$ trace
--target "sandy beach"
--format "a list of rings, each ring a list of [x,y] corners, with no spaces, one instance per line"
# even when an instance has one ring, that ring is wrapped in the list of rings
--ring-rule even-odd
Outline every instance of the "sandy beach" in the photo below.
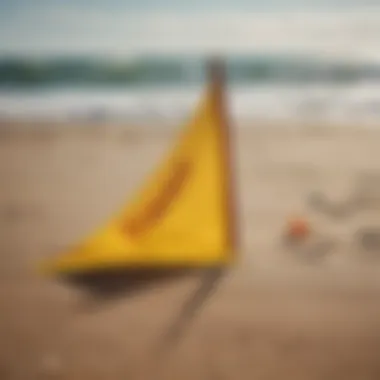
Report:
[[[174,140],[175,130],[155,127],[98,125],[94,126],[16,124],[3,122],[0,126],[0,245],[0,378],[5,380],[28,379],[97,380],[172,379],[323,380],[367,380],[380,378],[380,263],[369,259],[354,234],[359,228],[380,225],[380,203],[373,202],[352,215],[329,216],[310,207],[310,195],[321,190],[331,201],[341,202],[348,196],[364,172],[380,172],[380,130],[338,127],[262,127],[242,126],[236,130],[236,152],[242,249],[238,263],[199,301],[196,295],[205,278],[200,274],[152,285],[138,294],[122,295],[88,305],[82,293],[75,288],[38,275],[35,270],[39,260],[55,254],[102,223],[125,203]],[[310,238],[299,246],[284,245],[283,234],[287,221],[294,216],[304,216],[309,220],[312,232]],[[178,327],[176,339],[168,339],[174,328]]]

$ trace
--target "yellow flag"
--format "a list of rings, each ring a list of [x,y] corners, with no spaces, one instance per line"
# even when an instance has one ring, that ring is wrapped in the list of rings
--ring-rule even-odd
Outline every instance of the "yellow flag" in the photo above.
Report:
[[[214,81],[209,87],[198,109],[185,128],[175,148],[144,187],[137,193],[135,198],[112,220],[71,250],[42,265],[48,273],[61,274],[109,268],[126,267],[214,266],[227,264],[233,259],[237,247],[235,221],[235,212],[233,202],[229,136],[228,124],[223,104],[223,96],[221,82]]]

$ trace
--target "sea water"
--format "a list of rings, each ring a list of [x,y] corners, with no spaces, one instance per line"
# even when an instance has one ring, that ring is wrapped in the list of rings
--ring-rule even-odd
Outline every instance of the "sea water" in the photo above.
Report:
[[[66,87],[54,86],[47,88],[0,90],[0,118],[22,120],[83,121],[155,122],[167,124],[179,122],[188,116],[199,102],[203,90],[202,86],[191,85],[154,85],[141,88],[119,87],[91,88],[71,86]],[[281,83],[248,83],[243,86],[235,85],[229,87],[228,98],[231,115],[234,119],[248,124],[255,121],[328,123],[337,125],[354,124],[365,126],[380,125],[380,84],[375,81],[364,81],[343,84],[325,83],[301,84]]]
[[[220,50],[226,61],[228,84],[228,98],[232,117],[253,126],[256,121],[276,121],[290,123],[329,123],[339,125],[380,126],[380,11],[349,10],[338,9],[325,12],[251,13],[214,13],[213,17],[186,15],[168,19],[158,13],[150,22],[146,39],[143,34],[128,44],[129,48],[145,46],[145,51],[134,55],[133,59],[109,54],[64,54],[40,58],[0,55],[0,119],[40,119],[74,121],[78,120],[162,123],[176,123],[186,117],[196,106],[205,84],[205,61],[208,51]],[[93,45],[106,48],[111,37]],[[142,24],[131,21],[128,27],[140,28]],[[186,32],[190,28],[194,33]]]

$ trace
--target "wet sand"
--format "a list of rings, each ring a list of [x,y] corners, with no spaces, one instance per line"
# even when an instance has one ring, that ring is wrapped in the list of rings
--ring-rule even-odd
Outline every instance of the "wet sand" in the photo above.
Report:
[[[88,300],[78,289],[38,276],[35,270],[38,260],[52,255],[99,225],[126,201],[173,141],[174,132],[168,129],[101,126],[58,126],[4,125],[0,126],[0,233],[1,255],[0,278],[0,379],[174,379],[257,379],[322,379],[380,379],[380,263],[369,259],[353,235],[360,227],[380,225],[380,208],[374,203],[352,215],[329,216],[311,208],[307,201],[311,192],[322,191],[332,200],[342,201],[352,190],[352,185],[363,171],[380,171],[380,132],[350,128],[239,128],[236,141],[242,253],[238,263],[218,281],[208,281],[209,277],[201,273],[167,282],[151,283],[139,293],[123,294],[101,300]],[[312,235],[308,241],[297,246],[285,245],[282,238],[286,221],[294,215],[304,215],[310,220]]]

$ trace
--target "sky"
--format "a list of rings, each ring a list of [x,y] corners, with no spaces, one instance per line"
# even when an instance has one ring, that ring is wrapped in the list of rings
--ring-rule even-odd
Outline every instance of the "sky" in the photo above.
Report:
[[[233,9],[241,8],[250,9],[278,9],[282,8],[289,9],[296,7],[309,7],[316,8],[320,7],[347,6],[360,6],[364,4],[371,5],[378,3],[378,0],[264,0],[194,0],[190,1],[180,0],[32,0],[0,0],[0,9],[10,10],[25,7],[30,7],[33,3],[33,7],[41,9],[52,6],[57,7],[68,5],[72,5],[80,7],[101,9],[106,11],[112,9],[141,9],[145,10],[152,9],[174,9],[178,10],[187,9],[214,9],[218,8]]]
[[[60,55],[65,54],[78,55],[89,54],[118,57],[131,57],[141,53],[234,53],[280,51],[325,54],[367,59],[380,59],[380,0],[193,0],[189,1],[181,0],[0,0],[0,57],[14,54],[29,55]]]

